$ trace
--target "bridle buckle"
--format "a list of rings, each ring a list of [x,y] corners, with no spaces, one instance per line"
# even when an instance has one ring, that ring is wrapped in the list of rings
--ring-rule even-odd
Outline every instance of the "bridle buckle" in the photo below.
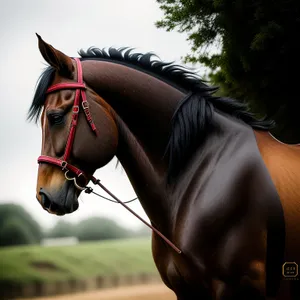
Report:
[[[81,103],[84,110],[89,108],[89,103],[86,101],[82,101],[82,103]]]
[[[63,161],[62,160],[61,165],[63,171],[66,170],[67,170],[67,165],[69,164],[65,161]]]

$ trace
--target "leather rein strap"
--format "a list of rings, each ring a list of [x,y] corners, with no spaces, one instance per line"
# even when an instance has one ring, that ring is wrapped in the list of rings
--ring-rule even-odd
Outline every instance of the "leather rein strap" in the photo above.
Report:
[[[93,176],[84,172],[72,164],[68,163],[71,153],[74,141],[76,129],[78,122],[78,118],[81,106],[84,112],[85,117],[92,131],[97,135],[97,130],[89,110],[89,105],[86,96],[86,87],[83,81],[83,77],[82,66],[79,58],[74,58],[77,66],[77,83],[61,83],[53,85],[47,89],[46,94],[65,89],[75,89],[75,97],[72,112],[72,117],[69,134],[66,145],[64,154],[62,159],[60,159],[44,155],[38,156],[38,163],[45,163],[54,165],[60,167],[62,171],[66,171],[65,176],[67,180],[71,180],[66,176],[69,171],[79,178],[80,176],[84,176],[86,180],[91,180],[96,185],[100,186],[102,189],[130,212],[158,235],[172,248],[179,254],[183,252],[177,247],[165,236],[158,230],[138,215],[123,202],[119,199],[97,179]],[[80,187],[76,182],[76,178],[74,178],[74,184],[79,189],[84,190],[88,193],[92,192],[91,188],[86,186]]]

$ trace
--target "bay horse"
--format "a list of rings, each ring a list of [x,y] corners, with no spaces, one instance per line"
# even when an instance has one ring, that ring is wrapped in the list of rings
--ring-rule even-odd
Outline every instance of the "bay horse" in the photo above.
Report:
[[[38,42],[40,53],[49,65],[39,79],[28,117],[37,121],[41,118],[42,136],[42,148],[39,163],[36,196],[42,207],[50,213],[60,215],[74,212],[78,207],[78,197],[89,181],[100,183],[91,175],[99,168],[104,167],[115,155],[123,167],[153,227],[181,251],[176,252],[157,234],[152,234],[152,250],[154,261],[164,283],[175,293],[178,300],[211,299],[291,299],[299,294],[299,279],[296,273],[296,263],[300,264],[300,149],[296,146],[279,143],[268,133],[274,123],[265,119],[257,119],[248,109],[246,105],[233,99],[213,96],[216,88],[210,86],[191,70],[173,63],[165,63],[151,53],[133,53],[132,48],[106,49],[90,48],[86,51],[80,50],[80,58],[71,58],[47,43],[38,34]]]

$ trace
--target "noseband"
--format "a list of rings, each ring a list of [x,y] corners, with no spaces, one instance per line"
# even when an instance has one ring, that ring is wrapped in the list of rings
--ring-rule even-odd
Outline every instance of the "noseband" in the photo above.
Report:
[[[77,66],[77,83],[61,83],[52,85],[47,89],[46,94],[65,89],[75,89],[75,97],[72,112],[72,120],[63,158],[61,159],[56,158],[44,155],[38,156],[38,163],[45,163],[54,165],[60,167],[65,173],[65,178],[68,180],[73,180],[76,187],[81,190],[85,190],[88,194],[94,191],[89,187],[85,186],[83,187],[78,184],[76,180],[77,179],[82,176],[88,181],[89,178],[95,185],[99,185],[102,189],[130,212],[158,235],[172,248],[179,254],[182,254],[181,250],[177,247],[166,237],[158,230],[139,216],[123,202],[119,199],[103,185],[99,182],[101,181],[90,174],[86,174],[81,170],[68,162],[72,150],[80,109],[82,107],[87,121],[92,131],[97,135],[97,130],[90,113],[85,91],[86,91],[86,87],[83,81],[83,75],[81,62],[78,58],[74,58]],[[76,177],[68,177],[68,172],[74,173]]]
[[[85,174],[85,173],[75,166],[70,164],[68,161],[70,157],[74,141],[75,134],[78,121],[78,116],[81,108],[81,106],[83,110],[87,121],[92,131],[97,135],[97,130],[89,110],[89,105],[87,101],[86,94],[86,87],[83,81],[83,75],[81,62],[78,58],[74,58],[77,66],[77,83],[63,83],[55,84],[51,86],[47,89],[46,94],[65,89],[75,89],[75,97],[73,106],[72,111],[72,119],[69,133],[63,157],[62,159],[54,158],[49,156],[43,155],[38,157],[38,163],[46,163],[58,166],[65,172],[65,178],[68,180],[73,180],[75,185],[78,189],[83,190],[87,187],[82,187],[77,183],[76,178],[83,176],[86,180],[89,179],[95,184],[97,183],[97,179],[94,176]],[[67,174],[70,172],[74,173],[77,177],[69,177]]]

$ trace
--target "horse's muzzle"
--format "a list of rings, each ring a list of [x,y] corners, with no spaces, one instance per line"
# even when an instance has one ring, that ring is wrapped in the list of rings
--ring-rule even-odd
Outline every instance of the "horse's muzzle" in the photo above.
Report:
[[[41,187],[39,193],[41,199],[40,202],[43,208],[50,213],[58,215],[63,215],[72,213],[78,209],[79,205],[76,193],[76,189],[73,183],[68,181],[64,183],[64,184],[61,190],[51,193],[47,190]]]

